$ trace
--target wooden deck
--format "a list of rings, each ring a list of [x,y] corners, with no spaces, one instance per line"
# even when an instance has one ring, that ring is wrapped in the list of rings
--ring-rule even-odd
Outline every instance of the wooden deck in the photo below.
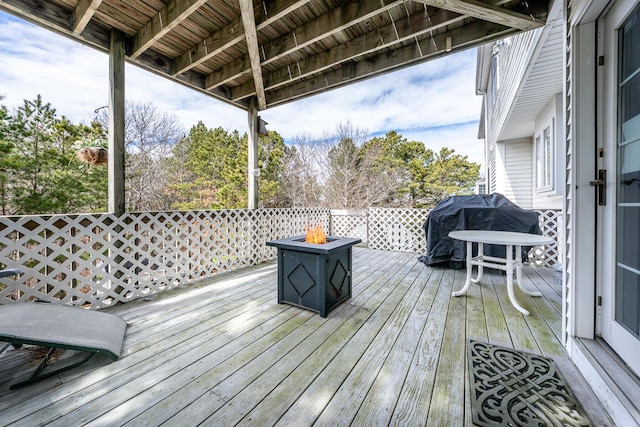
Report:
[[[516,290],[517,299],[533,314],[523,317],[508,301],[503,274],[489,270],[480,285],[472,285],[467,297],[452,297],[450,292],[463,286],[465,271],[445,268],[430,268],[417,261],[416,255],[354,248],[354,285],[352,298],[323,318],[315,313],[276,302],[276,264],[272,262],[233,272],[189,288],[171,291],[147,301],[140,300],[108,310],[122,316],[129,324],[121,359],[113,363],[101,355],[83,366],[22,389],[9,392],[8,385],[27,375],[34,367],[33,348],[9,349],[0,359],[0,420],[2,425],[162,425],[332,425],[384,425],[391,424],[446,426],[471,425],[465,347],[467,339],[482,340],[555,358],[581,400],[589,393],[567,360],[559,339],[561,324],[561,296],[550,269],[525,267],[524,285],[542,291],[542,298],[532,298]]]

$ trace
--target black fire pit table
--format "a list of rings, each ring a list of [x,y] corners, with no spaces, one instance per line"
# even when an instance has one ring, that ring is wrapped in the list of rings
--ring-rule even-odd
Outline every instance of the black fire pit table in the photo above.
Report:
[[[267,242],[266,245],[278,248],[278,303],[285,303],[301,307],[318,312],[321,317],[326,317],[329,312],[343,301],[351,297],[352,287],[352,246],[360,243],[362,239],[328,236],[324,244],[305,243],[305,236],[296,236]]]

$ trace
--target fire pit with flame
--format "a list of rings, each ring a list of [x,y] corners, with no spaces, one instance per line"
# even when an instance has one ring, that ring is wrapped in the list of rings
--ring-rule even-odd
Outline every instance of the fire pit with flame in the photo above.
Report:
[[[326,236],[321,227],[307,227],[306,235],[290,237],[266,242],[267,246],[272,246],[278,248],[278,303],[285,303],[316,311],[323,317],[343,301],[351,297],[352,247],[361,242],[361,239],[331,236]]]

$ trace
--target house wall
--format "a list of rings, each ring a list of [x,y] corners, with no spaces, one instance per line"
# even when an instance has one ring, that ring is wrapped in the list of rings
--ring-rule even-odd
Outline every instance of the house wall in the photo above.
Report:
[[[532,209],[532,187],[531,183],[532,177],[531,173],[532,167],[532,143],[530,138],[522,138],[522,139],[503,141],[497,144],[501,147],[502,157],[502,168],[504,171],[500,193],[519,206],[525,209]]]
[[[487,166],[486,174],[489,193],[497,192],[503,194],[515,203],[526,209],[561,209],[563,205],[565,161],[560,160],[553,166],[555,182],[551,190],[540,191],[535,189],[535,145],[533,141],[532,124],[523,123],[519,124],[522,128],[516,132],[528,136],[524,138],[504,140],[500,139],[516,100],[522,90],[523,82],[530,71],[534,56],[539,52],[541,39],[544,35],[543,28],[510,37],[492,47],[491,55],[489,76],[485,90],[483,114],[484,124],[482,128],[485,139]],[[565,150],[563,95],[559,93],[547,101],[547,105],[536,118],[536,131],[546,123],[551,117],[555,117],[554,137],[556,158],[563,159]],[[513,125],[509,124],[509,131],[514,132]]]
[[[541,131],[552,119],[554,122],[554,149],[553,158],[554,162],[553,166],[554,176],[553,188],[549,190],[535,190],[535,183],[536,169],[535,160],[536,155],[535,150],[536,148],[532,138],[530,143],[531,153],[531,167],[530,171],[531,175],[529,185],[531,189],[531,208],[536,209],[562,209],[564,200],[565,164],[565,146],[564,121],[562,95],[560,92],[554,96],[540,113],[536,119],[535,124],[535,132]]]
[[[506,38],[503,42],[495,44],[493,57],[497,55],[498,70],[494,67],[496,60],[493,60],[486,92],[486,104],[487,118],[486,135],[489,146],[498,141],[500,132],[506,121],[513,103],[521,87],[522,79],[526,71],[537,42],[542,33],[542,29],[537,29]]]
[[[596,331],[596,256],[596,193],[588,182],[595,178],[597,143],[596,109],[601,100],[596,92],[597,46],[601,39],[596,21],[608,6],[617,3],[601,0],[572,0],[567,4],[565,76],[564,102],[566,114],[566,149],[564,158],[567,165],[565,179],[565,241],[563,307],[566,348],[572,360],[589,383],[615,425],[640,426],[640,415],[623,402],[636,398],[637,394],[624,395],[618,381],[626,381],[621,377],[613,378],[607,373],[617,362],[607,365],[610,361],[596,359],[585,349],[581,338],[595,339]],[[629,383],[635,384],[635,379],[628,378]]]
[[[505,173],[504,172],[504,145],[500,143],[500,145],[494,142],[491,147],[488,154],[488,167],[489,165],[488,173],[489,193],[502,193],[504,190]]]
[[[595,172],[596,132],[595,120],[596,114],[595,98],[596,76],[596,44],[597,30],[595,21],[599,13],[589,6],[590,1],[570,2],[568,13],[567,42],[567,86],[565,90],[567,114],[566,137],[566,158],[567,168],[565,192],[565,217],[566,231],[565,254],[566,293],[565,297],[566,331],[567,337],[595,338],[595,245],[596,239],[595,192],[589,184]]]

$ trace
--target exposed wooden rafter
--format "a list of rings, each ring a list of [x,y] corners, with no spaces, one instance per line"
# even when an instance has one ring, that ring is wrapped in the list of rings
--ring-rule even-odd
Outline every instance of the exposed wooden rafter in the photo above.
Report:
[[[258,44],[257,33],[255,22],[255,18],[253,9],[252,0],[240,0],[241,15],[246,39],[253,78],[253,81],[255,86],[259,109],[262,110],[266,109],[266,101],[264,89]]]
[[[433,9],[433,15],[422,13],[417,13],[395,23],[379,28],[374,35],[366,34],[358,37],[345,44],[336,46],[326,51],[291,64],[286,67],[273,71],[265,75],[265,90],[271,90],[323,71],[341,63],[352,60],[357,57],[390,47],[397,43],[411,39],[415,37],[435,31],[447,25],[462,21],[465,17],[456,13],[443,10]],[[250,81],[234,89],[232,93],[232,99],[239,100],[255,94],[255,89]]]
[[[73,12],[73,32],[77,34],[81,33],[86,27],[92,18],[95,12],[98,8],[102,2],[102,0],[80,0],[75,8]]]
[[[174,64],[174,75],[180,74],[198,65],[240,42],[245,39],[243,24],[241,16],[219,30],[176,58]],[[282,17],[308,3],[311,0],[275,0],[268,3],[266,13],[256,16],[256,29],[259,30],[275,22]]]
[[[172,0],[148,21],[144,26],[133,38],[130,58],[136,58],[143,52],[148,49],[158,40],[178,25],[193,13],[201,6],[207,2],[207,0]]]
[[[544,22],[536,19],[535,17],[521,14],[498,6],[475,0],[414,0],[414,1],[438,8],[455,12],[480,19],[484,21],[491,22],[514,28],[523,31],[531,30],[543,26]]]
[[[365,61],[354,62],[337,70],[325,73],[315,78],[298,82],[267,93],[267,101],[269,106],[274,106],[284,102],[322,92],[338,86],[376,76],[397,68],[398,63],[408,66],[450,53],[444,49],[447,37],[452,39],[452,51],[457,51],[468,48],[478,42],[486,43],[516,33],[516,29],[492,23],[488,24],[481,21],[475,21],[461,27],[426,38],[404,47],[397,49],[390,53],[382,53]]]
[[[465,47],[477,46],[494,39],[543,26],[548,13],[549,0],[233,0],[151,0],[147,1],[103,0],[0,0],[0,10],[6,11],[104,52],[109,52],[112,30],[120,31],[125,38],[127,53],[125,60],[229,104],[245,109],[255,100],[257,107],[261,110],[353,82],[438,57]]]
[[[366,0],[359,2],[353,2],[337,8],[297,28],[293,32],[274,40],[263,46],[263,54],[262,63],[265,65],[303,48],[313,43],[337,33],[353,25],[371,18],[377,14],[383,12],[404,2],[406,0]],[[207,76],[206,84],[208,89],[213,89],[248,72],[245,61],[241,59],[233,62],[221,69]]]

